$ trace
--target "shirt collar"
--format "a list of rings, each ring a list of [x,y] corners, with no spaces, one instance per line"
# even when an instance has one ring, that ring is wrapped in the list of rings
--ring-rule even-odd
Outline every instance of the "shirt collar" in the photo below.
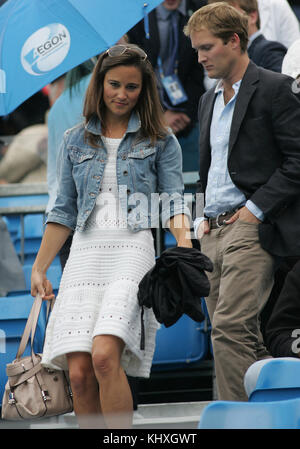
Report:
[[[163,5],[164,4],[160,4],[156,9],[157,14],[157,18],[161,20],[168,20],[171,11],[167,10]],[[185,16],[186,14],[186,0],[182,0],[179,6],[176,11],[180,12],[181,14]]]
[[[249,35],[248,45],[248,49],[252,43],[258,36],[262,34],[263,33],[259,30],[257,31],[250,36]]]
[[[219,80],[215,88],[215,93],[217,94],[221,92],[224,92],[223,81],[221,80]],[[235,94],[237,93],[240,87],[241,81],[243,80],[240,80],[238,81],[232,85],[233,88],[235,92]]]

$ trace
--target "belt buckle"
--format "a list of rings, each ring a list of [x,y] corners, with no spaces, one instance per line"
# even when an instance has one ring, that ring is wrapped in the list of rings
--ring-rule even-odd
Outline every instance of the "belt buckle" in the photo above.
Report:
[[[227,212],[223,212],[223,213],[218,214],[216,218],[216,225],[219,229],[220,228],[222,227],[224,222],[221,224],[219,224],[219,218],[222,216],[226,216]]]

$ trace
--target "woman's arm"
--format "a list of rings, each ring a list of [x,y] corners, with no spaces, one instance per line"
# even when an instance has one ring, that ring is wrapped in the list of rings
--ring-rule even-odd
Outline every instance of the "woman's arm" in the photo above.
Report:
[[[192,248],[192,245],[190,229],[190,223],[189,219],[186,215],[182,214],[178,215],[176,215],[171,218],[169,222],[169,228],[172,233],[176,239],[178,247],[179,246]]]
[[[40,248],[32,268],[31,283],[31,295],[35,297],[38,292],[44,300],[49,300],[55,297],[54,296],[51,283],[46,277],[47,270],[57,254],[67,239],[71,231],[71,229],[63,225],[56,223],[48,223],[42,240]]]

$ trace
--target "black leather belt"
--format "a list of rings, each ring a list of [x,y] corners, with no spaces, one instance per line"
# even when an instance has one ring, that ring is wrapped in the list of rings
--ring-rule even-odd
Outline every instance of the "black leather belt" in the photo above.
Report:
[[[209,217],[208,220],[210,227],[210,229],[216,229],[221,227],[224,225],[226,225],[225,221],[231,218],[239,209],[239,208],[233,210],[218,214],[218,216],[216,217]]]

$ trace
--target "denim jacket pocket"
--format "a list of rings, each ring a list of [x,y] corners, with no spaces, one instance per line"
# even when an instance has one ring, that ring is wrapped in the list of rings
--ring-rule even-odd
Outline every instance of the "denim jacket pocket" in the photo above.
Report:
[[[149,194],[151,182],[150,179],[152,177],[151,174],[155,173],[155,165],[156,147],[140,147],[128,153],[128,157],[132,178],[133,182],[136,192],[140,192],[144,193]]]
[[[95,150],[78,148],[80,147],[78,147],[72,146],[68,148],[69,157],[72,163],[76,165],[76,164],[80,164],[85,161],[93,158],[95,154]]]
[[[142,148],[138,148],[135,150],[129,153],[128,154],[128,158],[139,159],[144,159],[156,153],[156,148],[154,147],[148,147],[144,148],[144,147]]]

